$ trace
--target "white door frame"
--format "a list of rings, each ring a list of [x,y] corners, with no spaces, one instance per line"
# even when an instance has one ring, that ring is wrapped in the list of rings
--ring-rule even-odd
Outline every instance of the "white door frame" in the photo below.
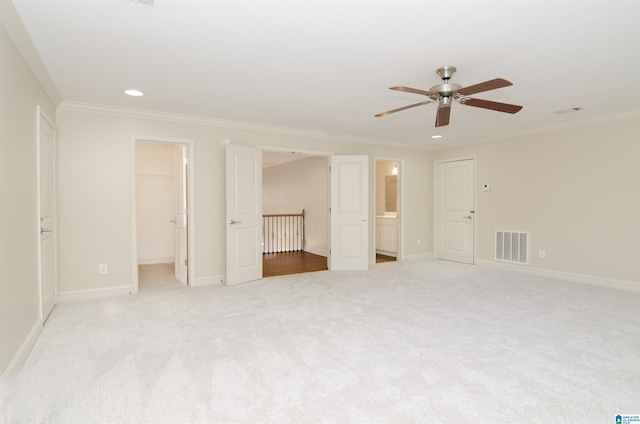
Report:
[[[460,157],[457,157],[435,161],[434,164],[434,184],[436,180],[437,170],[437,165],[440,164],[469,160],[473,160],[473,173],[474,207],[473,222],[474,220],[473,237],[473,264],[477,264],[477,248],[478,236],[477,232],[479,227],[478,223],[479,213],[478,215],[477,196],[474,194],[478,191],[476,190],[477,180],[477,160],[476,156],[464,156]],[[433,201],[434,199],[434,207],[433,211],[434,215],[433,227],[434,233],[434,242],[433,246],[434,256],[436,252],[435,231],[438,231],[435,227],[436,201],[437,191],[434,185]]]
[[[404,193],[403,174],[402,170],[405,162],[401,159],[396,159],[384,157],[374,157],[373,186],[373,199],[372,203],[373,207],[373,211],[372,228],[370,228],[370,234],[372,234],[373,256],[372,260],[375,265],[376,259],[376,248],[377,244],[376,235],[376,209],[377,201],[376,197],[377,193],[377,185],[376,181],[377,171],[377,165],[378,161],[385,162],[393,162],[397,164],[398,168],[397,180],[398,184],[397,202],[398,207],[397,220],[397,244],[396,261],[404,261],[404,255],[403,231],[404,225]]]
[[[53,177],[52,186],[52,214],[53,250],[53,274],[54,308],[58,301],[58,253],[57,244],[58,240],[57,233],[57,192],[56,129],[55,122],[38,104],[37,108],[36,127],[36,150],[37,172],[37,217],[36,228],[38,229],[37,234],[38,271],[39,311],[40,321],[43,325],[47,317],[43,317],[43,297],[42,264],[41,224],[40,220],[41,214],[41,178],[40,147],[41,119],[45,120],[52,130],[52,153],[53,157],[52,170]]]
[[[132,268],[131,285],[131,293],[135,294],[139,291],[138,268],[137,241],[137,222],[136,201],[137,197],[136,188],[136,144],[138,141],[143,142],[154,142],[186,145],[188,148],[188,161],[189,159],[187,189],[189,202],[188,207],[188,262],[188,277],[189,285],[193,285],[195,281],[195,258],[196,254],[195,245],[195,229],[196,225],[195,218],[195,181],[194,140],[188,139],[140,135],[130,135],[130,177],[131,209],[131,264]]]

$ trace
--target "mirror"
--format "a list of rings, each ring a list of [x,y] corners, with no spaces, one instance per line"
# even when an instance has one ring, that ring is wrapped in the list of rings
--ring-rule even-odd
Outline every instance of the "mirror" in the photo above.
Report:
[[[397,175],[389,175],[385,177],[385,212],[397,212]]]

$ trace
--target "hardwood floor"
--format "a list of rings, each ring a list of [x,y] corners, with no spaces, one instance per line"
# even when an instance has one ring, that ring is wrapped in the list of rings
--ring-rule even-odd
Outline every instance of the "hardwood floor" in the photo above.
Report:
[[[263,254],[263,277],[275,276],[317,271],[327,270],[327,258],[322,256],[303,251],[298,251],[294,252],[288,252]]]
[[[303,251],[297,251],[295,252],[287,252],[263,254],[263,277],[266,277],[327,270],[327,258],[322,256]],[[376,254],[376,263],[397,261],[395,257]]]
[[[392,262],[397,260],[395,257],[383,255],[381,254],[376,254],[376,263],[388,262]]]

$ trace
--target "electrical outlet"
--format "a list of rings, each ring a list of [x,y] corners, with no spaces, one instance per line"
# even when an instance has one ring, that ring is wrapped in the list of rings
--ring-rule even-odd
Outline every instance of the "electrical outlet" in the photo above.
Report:
[[[544,259],[546,258],[546,251],[544,250],[539,250],[539,258]]]
[[[421,240],[419,239],[417,239],[417,246],[421,246]]]
[[[108,274],[108,268],[107,264],[99,264],[99,274],[103,275]]]

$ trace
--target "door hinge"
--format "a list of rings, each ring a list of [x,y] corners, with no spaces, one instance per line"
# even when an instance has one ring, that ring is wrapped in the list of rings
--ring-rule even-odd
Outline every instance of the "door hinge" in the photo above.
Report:
[[[329,249],[329,255],[331,255],[331,249]]]
[[[184,261],[184,265],[187,266],[188,266],[188,259],[185,259]]]

